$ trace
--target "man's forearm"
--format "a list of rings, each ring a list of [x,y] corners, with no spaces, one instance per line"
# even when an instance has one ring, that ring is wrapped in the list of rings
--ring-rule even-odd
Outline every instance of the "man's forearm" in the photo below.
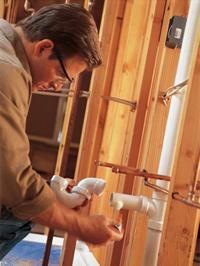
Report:
[[[123,236],[123,233],[113,231],[112,227],[113,223],[110,219],[108,219],[104,216],[100,215],[92,216],[85,216],[78,213],[74,210],[66,207],[60,202],[56,201],[50,208],[36,217],[33,218],[32,221],[49,227],[55,229],[61,230],[67,232],[72,235],[73,235],[82,240],[94,244],[105,244],[110,242],[117,241],[121,240]]]
[[[70,233],[74,235],[75,235],[79,234],[80,228],[79,223],[82,221],[80,221],[83,217],[75,211],[64,206],[61,202],[57,201],[52,205],[52,206],[42,213],[36,217],[33,218],[32,221],[51,228],[69,232]]]

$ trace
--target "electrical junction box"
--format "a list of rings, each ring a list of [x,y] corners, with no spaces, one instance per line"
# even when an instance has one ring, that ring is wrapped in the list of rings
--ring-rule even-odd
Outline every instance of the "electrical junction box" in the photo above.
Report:
[[[173,16],[170,20],[168,30],[166,41],[165,45],[168,47],[173,49],[177,47],[177,48],[181,48],[186,24],[187,18],[182,16]]]

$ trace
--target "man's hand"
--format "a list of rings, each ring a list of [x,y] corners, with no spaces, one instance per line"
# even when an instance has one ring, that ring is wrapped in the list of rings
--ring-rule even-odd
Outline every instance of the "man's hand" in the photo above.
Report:
[[[85,207],[89,205],[89,203],[90,205],[93,199],[93,195],[92,194],[90,199],[85,199],[83,203],[81,205],[74,208],[72,209],[76,211],[81,211],[83,207]]]
[[[66,208],[61,202],[57,201],[45,211],[32,219],[32,221],[49,227],[53,229],[56,229],[64,231],[82,240],[92,244],[99,245],[110,243],[121,240],[124,234],[119,231],[119,232],[113,228],[114,222],[101,215],[93,216],[86,216],[78,213],[72,209]]]
[[[85,200],[81,205],[74,208],[73,209],[77,211],[80,211],[81,209],[81,207],[85,207],[86,206],[90,203],[91,203],[93,196],[94,195],[91,195],[91,199],[87,199],[87,197]],[[69,182],[67,187],[66,190],[68,193],[71,193],[73,188],[76,184],[74,180],[73,179],[69,179],[68,177],[67,181]]]
[[[80,221],[78,221],[80,230],[79,238],[87,242],[97,245],[108,244],[113,242],[114,241],[120,241],[123,237],[123,233],[119,231],[114,228],[114,222],[102,215],[97,215],[95,216],[91,216],[81,217]]]

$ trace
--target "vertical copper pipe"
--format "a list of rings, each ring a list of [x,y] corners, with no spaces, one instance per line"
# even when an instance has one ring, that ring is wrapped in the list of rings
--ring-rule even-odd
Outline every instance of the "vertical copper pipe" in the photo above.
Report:
[[[51,249],[52,243],[54,234],[54,230],[53,229],[49,229],[47,240],[45,251],[44,255],[43,260],[42,266],[46,266],[48,265]]]

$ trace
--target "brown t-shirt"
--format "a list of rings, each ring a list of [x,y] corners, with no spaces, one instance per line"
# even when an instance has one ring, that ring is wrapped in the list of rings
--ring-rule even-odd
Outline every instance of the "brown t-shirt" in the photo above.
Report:
[[[0,18],[0,204],[12,208],[13,214],[22,219],[29,219],[37,215],[48,208],[55,200],[55,194],[41,177],[32,168],[29,156],[29,142],[25,131],[26,119],[31,97],[31,85],[32,81],[28,62],[23,45],[18,35],[12,26],[4,20]]]

